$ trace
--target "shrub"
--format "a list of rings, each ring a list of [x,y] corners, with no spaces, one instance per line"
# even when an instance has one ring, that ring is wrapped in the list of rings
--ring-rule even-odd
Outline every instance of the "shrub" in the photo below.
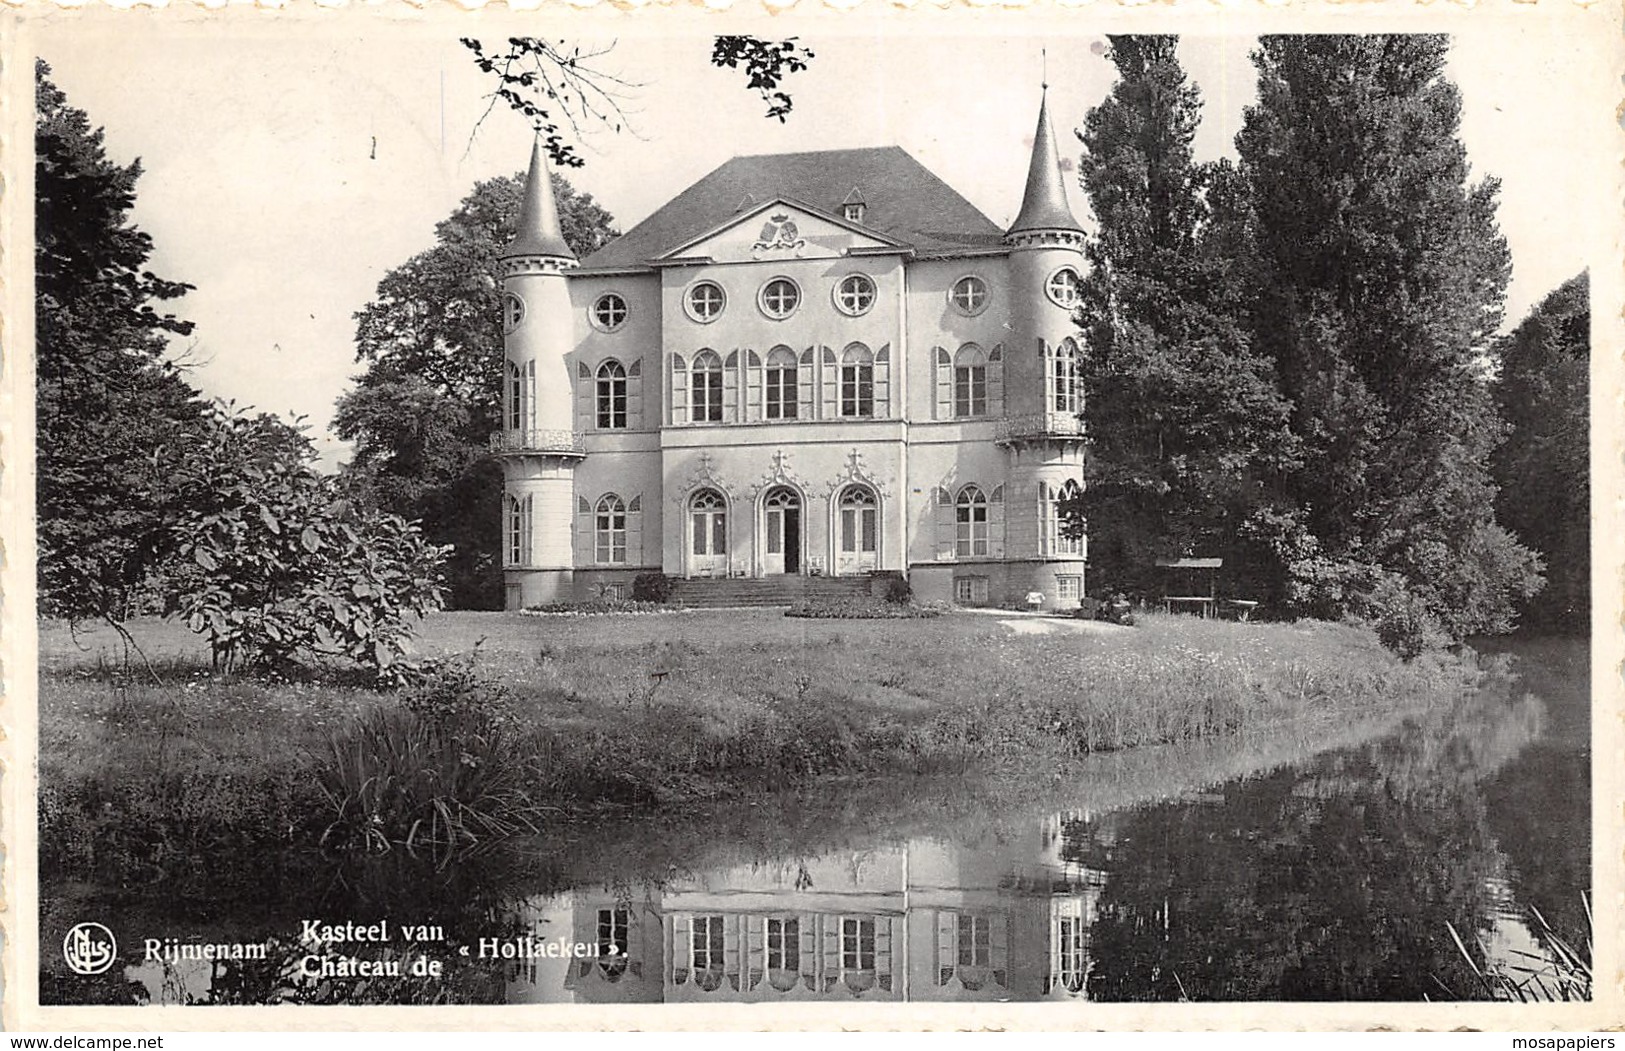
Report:
[[[1425,652],[1444,648],[1451,640],[1439,619],[1430,609],[1426,600],[1409,589],[1401,578],[1390,574],[1384,576],[1373,590],[1366,602],[1366,612],[1381,643],[1404,659],[1411,660]]]
[[[884,598],[887,603],[901,605],[911,603],[913,595],[912,589],[905,577],[892,577],[888,583]]]
[[[634,579],[632,584],[631,599],[635,602],[657,603],[661,604],[669,602],[674,587],[672,579],[662,572],[639,573]]]
[[[583,602],[565,601],[543,603],[528,607],[521,612],[528,614],[555,615],[591,615],[666,612],[672,608],[662,603],[652,601],[613,599],[595,599]]]

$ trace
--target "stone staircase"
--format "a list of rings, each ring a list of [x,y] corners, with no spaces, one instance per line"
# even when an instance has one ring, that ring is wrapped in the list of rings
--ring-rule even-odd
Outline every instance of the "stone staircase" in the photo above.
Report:
[[[670,602],[690,608],[767,607],[788,607],[807,601],[828,601],[846,599],[867,599],[871,593],[871,577],[867,575],[851,577],[821,577],[791,575],[762,578],[695,578],[674,580]]]

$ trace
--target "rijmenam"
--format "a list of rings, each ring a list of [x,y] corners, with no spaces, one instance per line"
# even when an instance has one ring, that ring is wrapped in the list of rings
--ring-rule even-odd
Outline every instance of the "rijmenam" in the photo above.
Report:
[[[736,157],[698,181],[619,238],[579,262],[566,244],[539,146],[533,151],[517,234],[502,256],[505,347],[503,428],[493,441],[505,464],[504,552],[506,607],[629,595],[636,575],[659,572],[677,578],[686,598],[733,589],[791,587],[799,577],[906,578],[920,599],[996,605],[1041,592],[1048,608],[1075,608],[1084,591],[1086,542],[1063,531],[1058,507],[1082,490],[1083,447],[1074,323],[1085,236],[1068,203],[1047,108],[1041,103],[1024,195],[1016,221],[1005,231],[898,147]]]

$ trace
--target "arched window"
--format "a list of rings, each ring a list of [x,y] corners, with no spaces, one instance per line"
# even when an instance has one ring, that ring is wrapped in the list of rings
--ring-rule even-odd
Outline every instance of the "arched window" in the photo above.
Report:
[[[627,969],[630,955],[630,941],[629,937],[630,911],[623,908],[598,909],[597,931],[600,961],[598,965],[605,979],[612,982],[617,981]]]
[[[1069,336],[1055,349],[1052,370],[1052,403],[1054,412],[1076,414],[1082,411],[1082,399],[1079,351],[1074,341]]]
[[[625,368],[617,361],[612,359],[604,362],[598,369],[596,379],[596,424],[599,429],[619,429],[627,427],[627,376]]]
[[[875,986],[877,975],[877,921],[871,917],[843,917],[841,921],[841,974],[843,984],[853,993],[861,993]]]
[[[532,498],[529,494],[521,498],[510,496],[505,498],[504,560],[507,566],[522,566],[529,563],[531,544]]]
[[[527,431],[534,428],[536,373],[536,364],[533,359],[522,366],[510,361],[507,366],[506,402],[508,430]]]
[[[874,413],[874,357],[868,348],[859,342],[848,346],[843,354],[840,369],[840,416],[845,417],[872,417]]]
[[[705,350],[695,356],[690,373],[690,418],[692,422],[723,422],[723,363],[714,351]]]
[[[793,916],[769,917],[765,920],[765,967],[769,984],[778,991],[786,992],[794,988],[800,979],[801,961],[801,937],[799,917]]]
[[[708,557],[724,556],[727,551],[727,523],[726,500],[716,490],[704,489],[695,493],[690,502],[691,524],[691,550],[694,555]]]
[[[840,551],[844,554],[875,554],[878,546],[878,509],[875,494],[867,486],[853,485],[843,491],[839,506],[839,535]]]
[[[626,506],[616,494],[610,493],[601,498],[596,507],[595,516],[595,562],[602,564],[622,564],[626,562],[627,550],[627,519]]]
[[[780,346],[769,352],[766,364],[766,408],[765,415],[767,419],[796,419],[798,414],[797,357],[788,347]]]
[[[1063,510],[1067,505],[1075,503],[1081,496],[1081,487],[1076,480],[1069,479],[1061,489],[1055,503],[1056,533],[1056,541],[1053,549],[1056,554],[1078,556],[1082,553],[1082,539],[1075,536],[1067,537]]]
[[[961,347],[955,358],[953,382],[954,416],[959,418],[984,416],[988,414],[988,357],[979,346],[973,343]]]
[[[960,557],[983,556],[989,554],[989,511],[987,498],[975,485],[967,485],[960,493],[956,502],[956,555]]]

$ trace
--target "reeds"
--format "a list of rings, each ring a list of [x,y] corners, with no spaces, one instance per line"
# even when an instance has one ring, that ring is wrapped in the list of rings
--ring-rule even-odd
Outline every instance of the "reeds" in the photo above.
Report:
[[[1592,931],[1594,926],[1589,896],[1581,893],[1587,924],[1585,951],[1580,953],[1548,923],[1538,907],[1530,905],[1530,912],[1540,926],[1536,936],[1547,946],[1548,954],[1543,955],[1515,949],[1510,951],[1520,962],[1491,961],[1488,948],[1480,937],[1477,944],[1487,963],[1481,969],[1453,924],[1445,923],[1453,940],[1474,974],[1485,997],[1492,1000],[1512,1002],[1555,1002],[1588,1001],[1592,998],[1593,979],[1591,962],[1593,958]]]

